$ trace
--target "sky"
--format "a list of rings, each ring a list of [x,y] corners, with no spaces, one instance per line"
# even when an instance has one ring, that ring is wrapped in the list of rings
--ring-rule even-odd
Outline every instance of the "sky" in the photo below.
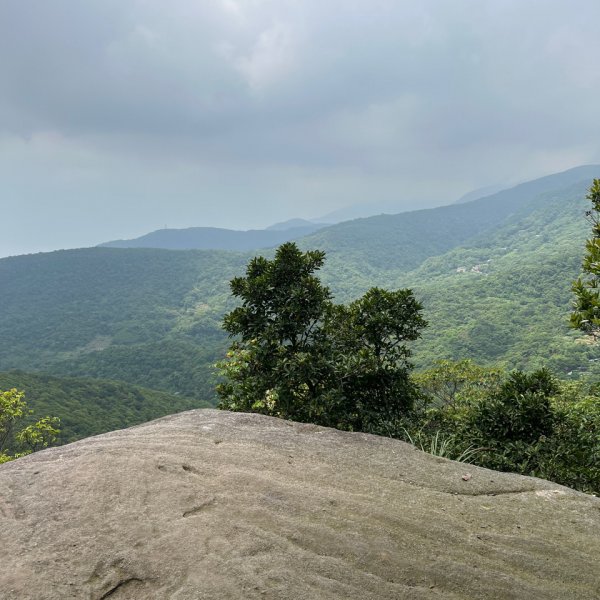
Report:
[[[259,228],[293,217],[314,218],[351,205],[394,206],[396,212],[450,203],[474,188],[527,180],[583,164],[600,163],[600,2],[593,0],[159,0],[0,0],[0,256],[95,245],[113,239],[136,237],[162,227],[218,226],[239,229]]]

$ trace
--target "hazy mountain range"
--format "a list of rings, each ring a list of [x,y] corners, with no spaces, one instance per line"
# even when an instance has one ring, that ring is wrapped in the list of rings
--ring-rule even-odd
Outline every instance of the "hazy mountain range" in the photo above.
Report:
[[[134,239],[109,241],[98,246],[102,247],[129,248],[160,248],[181,250],[192,249],[217,249],[243,251],[258,248],[267,248],[277,246],[285,242],[305,236],[326,225],[296,219],[289,222],[290,226],[286,228],[285,223],[276,224],[264,230],[254,230],[240,231],[209,227],[196,227],[181,229],[160,229]]]
[[[596,350],[568,328],[572,281],[579,272],[589,225],[583,215],[588,205],[585,196],[593,177],[600,177],[600,166],[585,166],[529,182],[472,201],[424,210],[359,219],[321,228],[297,239],[301,248],[319,248],[327,251],[327,262],[321,274],[339,302],[355,298],[374,284],[388,288],[411,287],[424,304],[429,327],[414,348],[414,363],[424,368],[440,358],[471,358],[484,364],[526,368],[548,365],[564,378],[600,370]],[[199,402],[212,399],[214,362],[222,356],[228,342],[219,325],[223,314],[233,306],[227,282],[242,272],[255,251],[193,250],[100,247],[12,257],[0,260],[0,288],[3,292],[0,328],[0,371],[14,369],[117,380],[173,393]],[[267,232],[288,234],[303,228],[276,225]],[[165,230],[177,239],[177,230]]]
[[[398,227],[407,231],[414,227],[421,228],[424,220],[438,221],[436,226],[442,225],[448,232],[450,246],[463,239],[465,230],[469,234],[473,225],[481,226],[481,214],[487,212],[491,224],[502,218],[519,203],[533,195],[583,179],[596,172],[597,168],[593,165],[580,167],[512,187],[507,195],[499,195],[505,188],[499,184],[471,191],[457,200],[454,204],[464,204],[488,198],[493,208],[482,202],[464,211],[452,209],[446,211],[451,205],[434,209],[419,210],[400,213],[394,203],[356,205],[335,211],[314,221],[296,218],[275,224],[263,229],[242,231],[210,227],[193,227],[181,229],[160,229],[133,239],[111,241],[100,244],[99,247],[133,248],[200,249],[243,251],[277,246],[287,241],[300,239],[326,227],[342,223],[341,227],[355,232],[364,228],[364,223],[350,223],[359,219],[375,217],[390,222],[383,228],[402,235],[403,239],[412,240],[411,236],[403,235],[402,231],[395,231]],[[441,248],[437,244],[425,251]],[[451,219],[444,227],[447,214]],[[457,219],[462,223],[457,229]],[[327,233],[325,238],[336,235]],[[405,215],[398,220],[397,214]],[[425,239],[428,244],[432,241]]]

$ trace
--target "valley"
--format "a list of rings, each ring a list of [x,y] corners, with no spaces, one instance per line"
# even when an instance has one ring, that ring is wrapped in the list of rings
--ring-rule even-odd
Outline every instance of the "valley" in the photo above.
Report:
[[[327,251],[327,260],[321,276],[339,302],[352,300],[374,285],[391,289],[410,287],[424,304],[429,326],[414,347],[413,360],[418,369],[430,367],[439,359],[471,359],[483,365],[530,369],[546,365],[563,378],[600,373],[596,348],[568,327],[572,282],[579,273],[587,227],[585,194],[591,175],[600,171],[598,167],[581,168],[530,182],[475,201],[419,211],[359,219],[324,228],[296,240],[303,249],[319,248]],[[214,402],[214,364],[224,353],[228,341],[220,326],[222,315],[233,307],[228,283],[256,252],[270,257],[273,251],[175,250],[144,248],[88,248],[0,259],[0,286],[4,293],[0,322],[0,338],[10,341],[0,346],[0,372],[15,370],[44,372],[57,376],[91,377],[121,381],[210,402]]]

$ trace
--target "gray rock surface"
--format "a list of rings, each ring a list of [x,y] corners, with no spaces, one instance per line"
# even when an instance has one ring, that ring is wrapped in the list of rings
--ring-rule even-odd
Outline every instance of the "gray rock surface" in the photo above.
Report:
[[[0,599],[176,599],[361,599],[600,599],[600,500],[545,481],[491,471],[427,455],[399,441],[362,434],[348,433],[256,415],[197,410],[55,448],[0,466]]]

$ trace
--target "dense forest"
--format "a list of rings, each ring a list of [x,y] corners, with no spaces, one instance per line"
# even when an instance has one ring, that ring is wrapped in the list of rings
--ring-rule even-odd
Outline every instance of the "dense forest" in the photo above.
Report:
[[[571,301],[570,285],[579,273],[586,230],[585,193],[590,179],[572,183],[592,169],[587,167],[525,184],[473,202],[410,213],[361,219],[325,228],[297,242],[300,247],[325,249],[327,260],[321,276],[339,302],[354,300],[374,285],[390,289],[410,287],[423,303],[430,326],[414,348],[413,360],[419,370],[433,365],[436,358],[472,359],[481,364],[527,369],[549,366],[562,378],[600,372],[596,350],[580,335],[567,328]],[[233,306],[227,282],[242,271],[253,253],[189,250],[92,248],[0,259],[0,285],[4,292],[0,324],[0,338],[12,341],[0,347],[0,370],[44,371],[52,374],[113,379],[214,402],[214,364],[223,354],[228,341],[220,326],[223,314]],[[271,257],[273,251],[260,252]]]
[[[569,326],[573,282],[580,273],[584,242],[589,233],[585,217],[589,174],[599,168],[585,167],[520,185],[477,200],[433,209],[359,219],[325,228],[297,240],[298,249],[317,249],[326,260],[318,276],[339,304],[335,310],[346,315],[328,329],[343,333],[343,322],[356,318],[379,290],[412,289],[429,325],[409,348],[416,375],[411,419],[369,426],[371,432],[405,438],[434,453],[506,470],[547,477],[593,493],[600,487],[597,465],[598,389],[593,383],[600,374],[600,361],[594,340]],[[22,389],[33,412],[28,421],[47,414],[61,418],[59,444],[183,410],[214,405],[222,376],[236,371],[236,365],[217,374],[215,364],[223,358],[230,341],[222,327],[223,316],[238,305],[230,290],[230,280],[240,275],[257,253],[268,263],[276,251],[171,250],[148,248],[90,248],[0,259],[0,284],[4,293],[0,324],[0,337],[12,341],[0,347],[0,389]],[[514,415],[506,430],[515,429],[530,409],[540,415],[534,441],[510,440],[484,423],[501,422],[504,414]],[[349,329],[335,344],[348,348],[358,343]],[[449,385],[455,388],[453,400],[439,402],[439,392]],[[510,406],[515,388],[527,400],[526,405]],[[332,378],[349,369],[345,357],[332,372]],[[344,388],[331,387],[329,398],[344,397]],[[482,405],[499,413],[482,414]],[[344,427],[357,428],[352,419]],[[239,405],[230,399],[227,408]],[[329,423],[324,412],[320,422]]]
[[[86,378],[56,377],[48,375],[13,371],[0,374],[0,390],[16,389],[24,391],[27,405],[32,412],[25,420],[26,423],[47,415],[60,418],[58,443],[67,443],[89,436],[127,427],[163,416],[190,409],[208,407],[208,403],[159,391],[143,388],[120,382]]]

